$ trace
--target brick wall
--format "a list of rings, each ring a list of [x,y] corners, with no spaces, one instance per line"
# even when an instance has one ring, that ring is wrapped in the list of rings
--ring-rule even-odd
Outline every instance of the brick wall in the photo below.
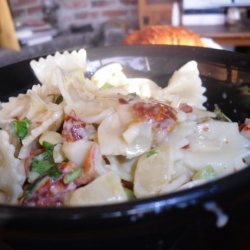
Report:
[[[42,0],[9,0],[10,5],[14,19],[16,23],[28,20],[38,20],[43,18],[42,5]]]
[[[72,24],[74,25],[91,24],[94,28],[98,28],[104,23],[109,20],[116,19],[122,20],[126,23],[129,28],[136,28],[138,24],[137,11],[137,0],[56,0],[60,6],[56,14],[59,28],[62,30],[69,28]],[[43,6],[42,4],[44,0],[9,0],[10,4],[14,17],[15,22],[21,22],[29,20],[36,20],[43,19],[44,16],[43,11]]]

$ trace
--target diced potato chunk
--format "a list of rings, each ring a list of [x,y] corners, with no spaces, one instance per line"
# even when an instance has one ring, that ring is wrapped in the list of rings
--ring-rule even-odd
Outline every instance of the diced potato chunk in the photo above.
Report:
[[[72,206],[85,206],[94,205],[107,204],[125,201],[128,199],[120,180],[119,176],[112,172],[106,174],[99,177],[89,184],[85,186],[78,189],[69,195],[65,200],[65,205]]]
[[[58,133],[54,131],[46,131],[40,136],[39,141],[39,142],[42,146],[44,141],[45,141],[49,143],[54,145],[57,144],[64,142],[63,141],[63,140],[62,136]]]
[[[62,151],[63,153],[69,161],[73,162],[77,165],[80,166],[82,165],[87,154],[93,144],[93,142],[89,141],[84,140],[86,139],[83,139],[72,142],[64,142],[62,147]]]
[[[134,192],[136,197],[139,198],[151,196],[159,194],[164,185],[168,184],[168,171],[167,171],[169,163],[169,150],[167,145],[164,145],[159,148],[155,150],[151,153],[152,152],[148,152],[140,157],[135,171],[134,182]]]

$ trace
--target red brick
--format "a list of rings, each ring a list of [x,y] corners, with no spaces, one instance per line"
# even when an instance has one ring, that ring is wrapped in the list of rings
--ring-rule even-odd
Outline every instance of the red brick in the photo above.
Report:
[[[64,1],[64,4],[63,4],[65,8],[69,8],[73,9],[78,8],[87,7],[88,5],[88,1],[86,0],[73,0],[69,1]]]
[[[115,17],[123,15],[126,15],[130,12],[126,10],[110,10],[108,11],[103,11],[103,14],[104,16]]]
[[[14,18],[15,18],[25,15],[25,10],[23,9],[16,9],[12,8],[12,14]]]
[[[39,26],[44,25],[45,22],[40,18],[38,18],[34,19],[34,16],[31,20],[29,17],[29,16],[25,16],[26,18],[23,22],[24,25],[31,26]]]
[[[42,6],[38,6],[34,7],[31,7],[27,9],[28,14],[32,14],[41,13],[42,11]]]
[[[80,12],[82,13],[77,13],[75,14],[75,18],[80,19],[87,19],[88,17],[88,13],[86,12]]]
[[[164,3],[169,2],[171,3],[173,1],[159,0],[147,0],[147,3],[150,4]]]
[[[75,14],[75,18],[80,19],[95,18],[97,18],[99,14],[96,12],[80,12]]]
[[[15,0],[15,3],[14,4],[19,5],[32,4],[36,4],[40,2],[37,0]]]
[[[137,5],[138,4],[138,0],[121,0],[119,1],[123,4],[130,5]]]
[[[134,10],[130,10],[131,15],[135,17],[138,17],[138,9],[132,9]]]
[[[115,3],[112,1],[108,0],[104,1],[106,0],[102,0],[100,1],[92,1],[91,4],[92,7],[104,7],[111,6]]]

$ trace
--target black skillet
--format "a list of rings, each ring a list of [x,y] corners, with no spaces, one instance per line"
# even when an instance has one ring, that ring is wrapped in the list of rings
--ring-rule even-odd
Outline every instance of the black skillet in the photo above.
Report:
[[[224,218],[234,218],[245,213],[250,206],[250,167],[219,180],[191,189],[151,198],[121,204],[73,208],[34,208],[0,205],[0,239],[18,240],[30,238],[44,240],[53,239],[73,239],[90,242],[98,240],[107,240],[124,239],[163,234],[170,238],[173,233],[195,223],[211,222],[215,225],[220,222],[221,214]],[[234,121],[242,122],[246,116],[250,116],[250,57],[242,54],[218,50],[203,48],[179,46],[120,46],[114,47],[88,49],[88,74],[92,74],[95,70],[103,65],[113,62],[120,62],[129,76],[136,76],[147,77],[164,86],[173,72],[185,63],[191,60],[197,60],[204,85],[207,89],[206,95],[208,99],[206,105],[209,110],[213,110],[214,104],[218,104],[225,114]],[[24,91],[37,81],[29,65],[29,59],[0,68],[0,99],[6,101],[7,97]],[[213,213],[208,206],[215,208]]]

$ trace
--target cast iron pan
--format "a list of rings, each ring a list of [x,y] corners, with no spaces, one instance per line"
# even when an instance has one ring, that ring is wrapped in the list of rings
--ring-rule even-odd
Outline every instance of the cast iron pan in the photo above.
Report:
[[[245,213],[250,206],[250,167],[226,177],[195,188],[152,198],[112,205],[72,208],[32,208],[0,205],[0,239],[25,239],[29,238],[36,239],[74,239],[90,241],[136,237],[166,233],[170,239],[172,233],[194,223],[200,223],[204,221],[219,222],[217,215],[221,212],[230,218]],[[218,104],[226,114],[234,121],[242,122],[244,118],[250,115],[250,94],[249,90],[250,74],[250,57],[246,55],[218,50],[202,48],[179,46],[121,46],[88,49],[88,74],[92,74],[96,69],[110,62],[119,62],[124,65],[126,73],[130,76],[136,76],[147,77],[164,86],[173,72],[189,60],[197,60],[203,82],[207,90],[206,95],[208,99],[206,106],[213,111],[214,104]],[[29,66],[30,59],[0,68],[0,99],[6,101],[8,97],[24,91],[37,81]],[[206,208],[209,203],[217,207],[217,212],[213,213]]]

